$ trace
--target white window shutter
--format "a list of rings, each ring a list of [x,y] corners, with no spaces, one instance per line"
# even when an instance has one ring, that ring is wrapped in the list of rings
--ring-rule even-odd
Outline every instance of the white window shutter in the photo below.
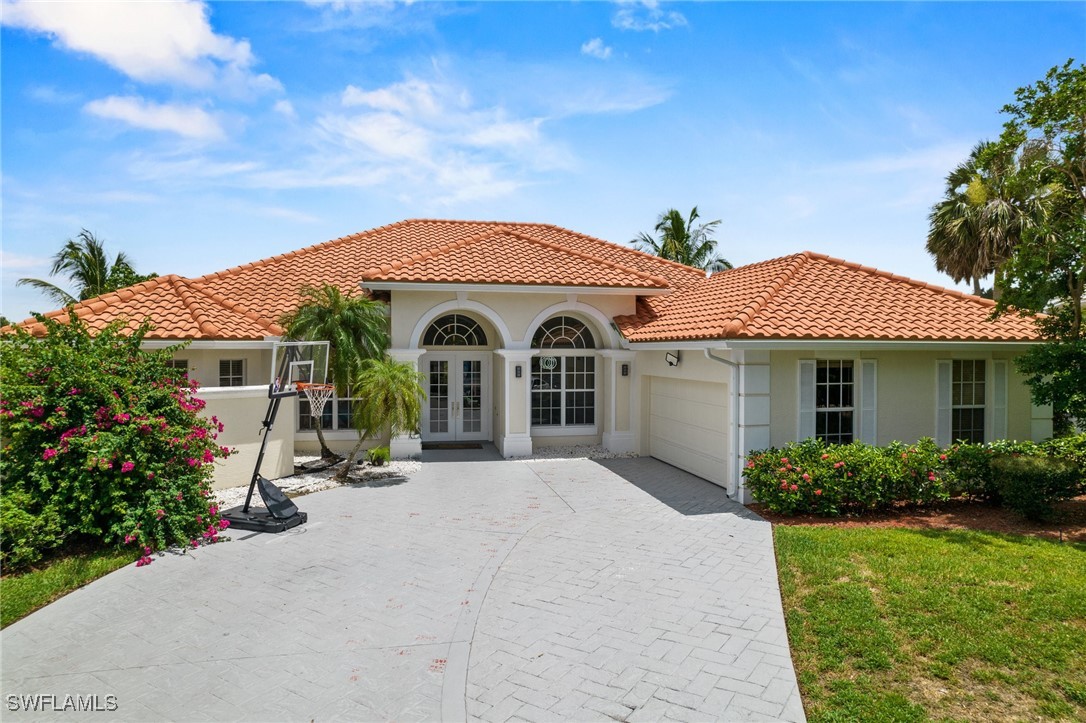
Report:
[[[1008,432],[1007,401],[1008,368],[1006,360],[993,360],[993,403],[991,437],[989,441],[993,440],[1006,439]]]
[[[938,445],[945,447],[952,443],[952,416],[951,412],[952,396],[952,362],[948,360],[938,360],[937,365],[937,396],[936,403],[937,411],[935,440]]]
[[[803,440],[815,436],[815,390],[816,364],[814,360],[800,360],[799,365],[799,416],[798,439]]]
[[[859,420],[859,438],[862,442],[873,445],[877,444],[877,381],[876,377],[877,367],[877,360],[869,359],[861,360],[861,380]]]

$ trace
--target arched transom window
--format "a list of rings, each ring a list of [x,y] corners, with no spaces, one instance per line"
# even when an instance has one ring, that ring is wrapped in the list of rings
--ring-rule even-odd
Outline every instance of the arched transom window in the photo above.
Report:
[[[595,342],[591,332],[584,323],[574,318],[566,316],[558,316],[545,321],[537,330],[533,337],[532,348],[551,349],[586,349],[595,348]]]
[[[582,350],[595,349],[595,341],[589,328],[582,322],[572,317],[558,316],[544,322],[533,336],[532,348],[544,350],[531,359],[532,426],[540,428],[580,427],[582,432],[595,425],[595,356],[590,352],[586,355]]]
[[[488,342],[486,335],[480,324],[469,316],[453,313],[438,318],[430,325],[424,335],[423,346],[486,346]]]

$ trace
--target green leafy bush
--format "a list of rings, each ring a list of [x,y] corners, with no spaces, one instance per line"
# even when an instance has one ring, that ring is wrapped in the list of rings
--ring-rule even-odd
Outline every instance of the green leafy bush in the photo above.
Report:
[[[389,462],[391,458],[390,450],[389,447],[376,447],[367,451],[366,458],[369,463],[374,466],[383,466]]]
[[[769,449],[748,455],[745,473],[747,484],[756,498],[773,511],[788,514],[811,512],[826,515],[836,515],[847,509],[880,509],[898,501],[926,504],[947,497],[941,452],[931,439],[924,439],[914,445],[895,444],[881,448],[857,442],[846,445],[828,445],[813,438],[799,443],[792,443],[780,449]]]
[[[909,446],[897,441],[883,448],[856,442],[846,445],[829,445],[814,439],[748,454],[745,472],[746,484],[758,501],[777,513],[836,515],[848,510],[882,509],[893,503],[930,504],[960,495],[1007,505],[1024,514],[1044,514],[1057,501],[1086,492],[1086,435],[1051,440],[1042,444],[1004,440],[978,445],[959,442],[943,451],[929,437]],[[1023,464],[1009,481],[1001,461],[1007,459],[1035,460]],[[1036,500],[1026,500],[1034,489]]]
[[[1055,503],[1077,496],[1081,487],[1081,470],[1070,460],[1046,456],[1029,456],[999,455],[991,461],[992,471],[999,482],[1004,505],[1032,520],[1045,521],[1052,517]]]
[[[135,544],[144,549],[140,564],[148,564],[150,551],[174,544],[190,545],[215,540],[227,524],[220,519],[210,491],[212,464],[231,452],[215,442],[222,424],[198,416],[205,403],[194,396],[196,384],[166,364],[172,350],[144,351],[139,348],[149,325],[127,336],[117,323],[93,335],[73,313],[65,324],[40,317],[47,335],[36,339],[20,328],[0,341],[3,395],[0,405],[3,446],[0,469],[3,478],[0,553],[4,566],[27,565],[48,551],[71,542]]]

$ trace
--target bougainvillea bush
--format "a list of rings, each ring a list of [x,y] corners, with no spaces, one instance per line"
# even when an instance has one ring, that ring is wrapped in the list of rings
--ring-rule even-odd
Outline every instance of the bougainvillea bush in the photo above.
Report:
[[[5,570],[30,565],[51,550],[75,544],[129,545],[146,565],[152,551],[171,545],[196,545],[217,540],[226,522],[220,519],[211,491],[212,464],[232,452],[216,443],[221,423],[198,415],[205,403],[195,396],[196,386],[183,372],[167,366],[172,350],[146,351],[139,348],[150,327],[146,324],[131,334],[119,323],[93,335],[73,313],[64,324],[39,316],[47,335],[37,339],[20,329],[0,339],[0,425],[3,453],[0,457],[0,553]]]

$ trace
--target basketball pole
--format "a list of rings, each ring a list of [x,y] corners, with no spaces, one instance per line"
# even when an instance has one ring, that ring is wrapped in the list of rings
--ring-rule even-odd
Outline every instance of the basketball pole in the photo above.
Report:
[[[282,397],[276,397],[271,398],[265,418],[262,423],[263,431],[263,437],[256,462],[255,466],[242,512],[248,513],[255,488],[260,475],[260,471],[265,454],[269,436],[277,415]]]

